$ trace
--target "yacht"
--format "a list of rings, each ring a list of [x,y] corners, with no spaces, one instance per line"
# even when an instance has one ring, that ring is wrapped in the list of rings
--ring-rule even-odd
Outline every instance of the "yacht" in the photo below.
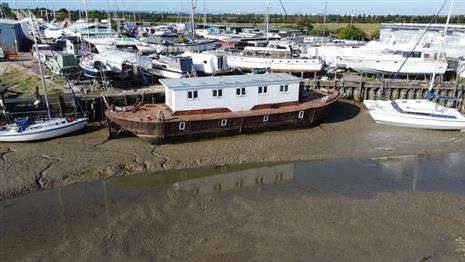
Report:
[[[167,55],[162,55],[157,58],[152,58],[152,68],[147,70],[152,74],[163,78],[185,78],[195,76],[195,71],[193,67],[192,58],[190,57],[179,56]]]
[[[228,65],[232,68],[237,68],[243,70],[251,71],[255,68],[270,68],[274,72],[299,73],[320,72],[324,63],[319,57],[313,56],[305,56],[300,54],[298,50],[293,49],[290,43],[284,42],[270,42],[264,47],[245,47],[244,51],[238,54],[230,54],[227,59]]]
[[[438,59],[439,52],[440,51],[428,48],[418,48],[414,49],[410,46],[403,47],[401,46],[394,46],[375,53],[369,52],[365,53],[359,52],[355,55],[342,56],[338,57],[337,63],[344,64],[346,67],[358,72],[369,73],[375,74],[380,73],[393,74],[391,73],[419,75],[430,75],[435,72],[441,75],[445,73],[448,67],[448,64],[444,53],[440,54],[438,67],[435,66]]]

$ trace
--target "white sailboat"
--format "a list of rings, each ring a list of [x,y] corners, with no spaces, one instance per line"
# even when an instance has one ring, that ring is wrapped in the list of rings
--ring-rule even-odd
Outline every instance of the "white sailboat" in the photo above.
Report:
[[[433,93],[434,80],[441,55],[437,56],[437,62],[430,85],[428,99],[416,100],[409,99],[403,100],[402,99],[391,101],[365,100],[364,103],[368,109],[371,116],[376,123],[408,127],[439,130],[465,130],[465,116],[460,113],[457,109],[446,107],[432,101],[436,97]],[[444,43],[451,15],[454,0],[452,0],[449,11],[448,17],[444,31]],[[443,49],[441,45],[440,55]]]
[[[87,117],[77,117],[71,116],[56,118],[52,118],[49,105],[45,80],[41,65],[39,62],[39,67],[42,81],[43,91],[46,104],[47,118],[43,119],[34,119],[24,118],[16,119],[10,124],[4,126],[0,126],[0,142],[24,142],[41,140],[53,138],[71,133],[83,129],[87,123]],[[3,101],[0,105],[3,109],[3,114],[8,117],[8,113],[5,111]],[[37,40],[34,34],[35,45],[37,47]],[[32,30],[35,35],[35,30]]]

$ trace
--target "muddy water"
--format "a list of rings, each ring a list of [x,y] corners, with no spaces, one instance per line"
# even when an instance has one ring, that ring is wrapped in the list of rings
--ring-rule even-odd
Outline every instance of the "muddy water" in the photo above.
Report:
[[[391,205],[391,213],[414,217],[434,216],[425,212],[435,208],[427,206],[432,199],[452,211],[442,217],[448,222],[443,225],[433,225],[447,243],[443,246],[432,243],[438,249],[430,254],[422,254],[424,246],[431,241],[430,236],[418,236],[415,240],[420,245],[403,251],[401,246],[393,253],[399,257],[372,256],[378,247],[362,246],[366,252],[361,254],[346,250],[340,246],[342,257],[335,257],[320,250],[329,247],[316,245],[309,257],[338,259],[342,258],[387,260],[406,259],[411,261],[431,256],[460,261],[465,255],[465,243],[461,254],[461,234],[465,234],[465,220],[458,215],[464,214],[464,206],[457,205],[465,196],[465,153],[432,156],[428,155],[371,159],[345,159],[325,161],[288,163],[267,165],[210,168],[176,171],[127,177],[118,177],[94,183],[73,185],[65,188],[35,193],[0,202],[0,253],[4,261],[22,258],[35,260],[100,259],[126,259],[197,260],[188,255],[197,251],[198,258],[221,259],[244,259],[258,253],[260,245],[268,240],[226,231],[231,224],[256,225],[256,220],[270,219],[274,221],[285,220],[294,227],[305,228],[312,219],[316,220],[329,209],[343,216],[352,217],[353,223],[363,223],[362,219],[338,205],[354,205],[367,214],[381,205]],[[217,255],[217,249],[225,246],[209,249],[207,245],[199,250],[185,249],[185,245],[194,245],[192,240],[179,247],[175,253],[162,243],[183,243],[185,238],[190,238],[188,233],[192,233],[191,240],[202,237],[199,241],[206,241],[218,235],[234,236],[226,243],[236,245],[236,250]],[[295,239],[292,232],[279,236],[273,229],[264,227],[260,229],[248,229],[250,233],[286,241],[292,239],[294,249],[309,240]],[[370,222],[382,223],[389,222],[391,227],[408,231],[410,217],[400,218],[384,216],[374,216]],[[282,250],[277,257],[300,260],[291,249]],[[197,221],[220,224],[222,228],[198,227],[189,221]],[[318,209],[314,216],[302,221],[291,213],[313,214],[309,209]],[[328,222],[327,234],[345,234]],[[239,222],[235,219],[242,214],[242,208],[254,214],[252,218],[245,216]],[[277,260],[276,254],[270,254],[252,260]],[[242,240],[253,243],[256,249],[240,245]],[[358,229],[353,237],[366,238]],[[411,214],[404,214],[406,209],[419,208]],[[299,252],[304,254],[309,251],[308,247],[301,247]],[[455,202],[440,198],[449,195]],[[387,195],[387,199],[377,200],[380,195]],[[275,246],[271,245],[274,250],[281,250],[281,245]],[[382,230],[375,224],[370,230]],[[421,220],[427,228],[429,220]],[[360,240],[359,245],[371,245]],[[315,238],[324,238],[313,232]],[[396,235],[390,236],[396,244]],[[379,201],[371,205],[369,201]],[[395,219],[405,221],[405,225]],[[214,211],[206,212],[207,207]]]

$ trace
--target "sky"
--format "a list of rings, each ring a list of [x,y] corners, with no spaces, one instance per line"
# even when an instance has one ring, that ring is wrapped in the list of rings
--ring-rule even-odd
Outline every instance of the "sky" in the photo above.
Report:
[[[294,14],[319,14],[324,13],[325,7],[325,2],[327,1],[327,13],[332,14],[371,14],[382,15],[391,14],[414,15],[432,15],[436,13],[442,5],[444,0],[281,0],[287,12]],[[160,12],[178,12],[181,1],[183,12],[190,12],[190,0],[86,0],[88,8],[88,10],[94,9],[105,10],[110,6],[110,10],[140,10]],[[205,1],[206,9],[207,13],[253,13],[262,14],[265,9],[265,0],[195,0],[197,1],[197,12],[202,13]],[[73,9],[83,9],[83,0],[2,0],[2,2],[8,2],[12,8],[24,8],[47,7],[51,9],[58,9],[62,8]],[[454,9],[453,14],[465,14],[465,0],[455,0]],[[282,8],[278,0],[271,0],[271,13],[284,13]],[[448,5],[441,14],[447,14]]]

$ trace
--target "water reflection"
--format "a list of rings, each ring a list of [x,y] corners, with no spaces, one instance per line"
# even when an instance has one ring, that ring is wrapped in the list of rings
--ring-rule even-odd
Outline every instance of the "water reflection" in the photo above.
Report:
[[[167,172],[129,177],[119,177],[94,183],[76,185],[64,188],[36,193],[8,200],[0,201],[0,251],[6,261],[24,253],[55,246],[66,240],[97,229],[103,235],[111,236],[118,216],[130,217],[138,212],[150,218],[163,215],[164,206],[177,199],[170,193],[174,192],[184,195],[180,201],[195,201],[196,195],[213,194],[220,200],[223,196],[221,192],[240,195],[245,198],[251,197],[250,192],[260,192],[253,195],[266,202],[281,197],[291,198],[304,196],[370,198],[382,192],[411,191],[465,193],[465,161],[463,152],[435,157],[425,155],[421,156],[369,159],[342,159],[338,160],[283,164],[268,166],[249,166],[210,168]]]
[[[285,164],[283,165],[277,165],[269,167],[263,167],[233,172],[229,172],[224,174],[184,180],[176,182],[172,185],[175,190],[181,190],[194,192],[197,194],[204,194],[228,190],[240,189],[246,187],[278,183],[284,181],[292,181],[294,177],[294,164]]]

